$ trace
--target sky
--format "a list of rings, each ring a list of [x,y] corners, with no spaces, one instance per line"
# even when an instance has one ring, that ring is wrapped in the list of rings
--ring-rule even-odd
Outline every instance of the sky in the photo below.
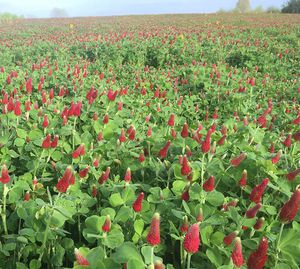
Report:
[[[38,0],[0,0],[0,12],[9,12],[27,17],[33,17],[46,18],[51,16],[51,9],[56,8],[65,9],[69,17],[90,16],[128,15],[135,14],[154,14],[177,13],[208,13],[215,12],[221,9],[230,9],[234,7],[237,1],[238,0],[155,0]],[[287,1],[285,0],[251,0],[251,4],[252,8],[259,6],[266,8],[271,6],[280,7]]]

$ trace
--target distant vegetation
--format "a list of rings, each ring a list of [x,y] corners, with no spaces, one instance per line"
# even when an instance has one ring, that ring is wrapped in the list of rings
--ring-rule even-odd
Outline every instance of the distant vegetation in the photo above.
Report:
[[[18,16],[18,15],[7,12],[3,12],[5,13],[0,13],[0,23],[3,22],[7,22],[20,18],[24,18],[24,16]]]
[[[272,6],[266,9],[267,14],[268,13],[280,13],[281,12],[280,9],[279,9],[276,7]]]
[[[291,0],[286,3],[286,4],[282,9],[282,13],[300,13],[300,0]]]
[[[300,0],[290,0],[283,6],[281,10],[279,8],[272,6],[266,9],[265,10],[262,6],[258,6],[253,9],[251,7],[251,1],[249,0],[238,0],[236,5],[234,9],[228,10],[221,9],[217,12],[220,13],[265,13],[263,12],[270,13],[281,13],[279,12],[286,13],[300,13]]]
[[[235,8],[236,9],[229,10],[221,9],[217,12],[220,13],[280,13],[281,11],[281,10],[273,6],[266,9],[265,10],[262,6],[258,6],[253,9],[250,9],[252,10],[246,12],[242,12]]]
[[[250,0],[238,0],[237,5],[236,3],[235,11],[236,11],[240,13],[247,13],[251,11],[251,9]]]
[[[66,11],[67,10],[65,10],[61,8],[53,8],[50,13],[50,17],[55,18],[63,18],[68,17],[68,15]]]

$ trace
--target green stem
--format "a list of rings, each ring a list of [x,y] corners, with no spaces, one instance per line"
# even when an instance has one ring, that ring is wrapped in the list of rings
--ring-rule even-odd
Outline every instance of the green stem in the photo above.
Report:
[[[170,173],[170,169],[168,172],[167,179],[167,187],[169,190],[170,179],[170,175],[171,177]]]
[[[151,259],[151,264],[154,265],[154,246],[152,246],[151,249],[151,257],[150,255]]]
[[[183,241],[180,241],[180,256],[181,264],[181,268],[184,268],[184,254],[183,245]]]
[[[166,129],[165,136],[166,138],[168,136],[169,132],[169,125]]]
[[[255,136],[257,132],[260,127],[258,125],[258,128],[257,126],[253,135],[249,144],[250,147],[251,145],[254,141]]]
[[[38,158],[38,163],[36,167],[35,168],[34,173],[34,177],[33,178],[37,177],[36,176],[36,174],[40,164],[40,162],[44,153],[45,149],[43,149],[39,159]]]
[[[41,252],[39,256],[38,260],[41,261],[43,256],[45,252],[46,245],[50,228],[50,223],[52,216],[54,212],[53,206],[55,206],[55,202],[59,199],[61,193],[58,193],[56,200],[53,204],[51,195],[49,189],[50,188],[47,188],[47,192],[49,197],[50,206],[52,207],[46,207],[50,212],[49,211],[49,215],[47,219],[46,226],[43,239],[41,248]]]
[[[289,167],[288,162],[287,156],[288,152],[287,151],[289,150],[285,149],[284,152],[285,159],[286,165],[286,167]]]
[[[9,130],[10,129],[9,126],[9,120],[8,116],[6,116],[7,122],[7,129]]]
[[[104,244],[103,246],[104,254],[104,258],[107,258],[106,246]]]
[[[51,153],[49,149],[49,152],[48,157],[46,161],[46,163],[43,169],[42,176],[41,175],[42,179],[46,169],[46,167],[48,163],[50,160],[51,156],[55,149],[54,149]]]
[[[80,215],[78,215],[78,229],[79,243],[81,243],[81,224]]]
[[[151,161],[151,150],[150,143],[151,142],[147,141],[148,147],[148,152],[149,158]]]
[[[282,234],[284,227],[285,223],[282,223],[281,226],[279,235],[277,243],[276,249],[279,254],[280,250],[279,252],[279,246],[281,239]]]
[[[76,123],[77,117],[75,117],[73,128],[72,137],[72,148],[74,151],[75,147],[74,149],[75,143],[75,139],[76,127]]]
[[[280,250],[279,247],[282,235],[282,234],[284,227],[285,223],[282,223],[281,226],[279,234],[277,243],[276,248],[276,261],[275,266],[277,265],[279,257]]]
[[[186,265],[186,256],[187,252],[184,250],[183,245],[183,241],[180,242],[180,247],[181,263],[181,268],[182,268],[184,269]]]
[[[45,252],[46,245],[49,232],[50,222],[52,217],[53,211],[52,207],[51,210],[51,211],[47,220],[46,227],[44,234],[44,235],[41,248],[41,252],[38,259],[40,262],[42,259],[43,255]]]
[[[191,255],[192,254],[188,253],[187,260],[187,269],[190,269],[191,263]]]
[[[3,209],[1,213],[1,215],[3,223],[4,231],[5,235],[8,235],[8,233],[6,219],[6,197],[9,190],[8,189],[6,184],[4,184],[3,187]]]
[[[295,150],[296,148],[296,142],[295,144],[294,142],[292,147],[290,156],[292,165],[294,165],[294,160],[293,156],[296,156]]]
[[[201,170],[201,187],[203,187],[204,179],[204,165],[205,159],[205,155],[204,153],[202,157]]]

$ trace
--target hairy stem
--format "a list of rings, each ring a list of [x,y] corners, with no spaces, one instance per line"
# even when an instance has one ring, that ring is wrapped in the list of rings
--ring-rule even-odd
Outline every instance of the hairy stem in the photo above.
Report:
[[[10,189],[8,189],[6,184],[4,184],[3,187],[3,209],[1,213],[1,215],[3,223],[4,231],[5,235],[8,235],[8,232],[6,220],[6,197],[9,190]]]
[[[191,255],[192,254],[188,253],[187,260],[187,269],[190,269],[191,263]]]

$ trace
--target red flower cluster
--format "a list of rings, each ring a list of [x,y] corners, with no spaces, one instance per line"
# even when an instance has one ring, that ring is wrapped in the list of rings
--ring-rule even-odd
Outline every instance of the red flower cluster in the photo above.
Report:
[[[234,241],[235,245],[231,255],[231,259],[232,259],[234,265],[239,268],[243,265],[244,261],[242,251],[242,247],[241,240],[238,236]]]
[[[257,203],[256,205],[251,208],[247,210],[246,215],[247,218],[254,218],[262,206],[262,204],[261,203]]]
[[[296,180],[295,179],[300,173],[300,168],[297,169],[293,171],[288,173],[287,175],[287,179],[290,181]]]
[[[183,234],[187,233],[187,232],[189,228],[189,224],[188,217],[186,216],[184,216],[182,226],[181,224],[180,230]]]
[[[61,115],[62,118],[66,117],[67,118],[72,116],[77,117],[79,117],[81,114],[82,102],[80,101],[76,102],[78,103],[74,103],[72,102],[69,109],[66,106],[64,109]]]
[[[181,134],[182,137],[185,138],[189,136],[188,126],[189,125],[185,122],[182,129]]]
[[[206,136],[203,142],[202,143],[201,150],[202,148],[202,153],[206,153],[209,152],[210,148],[211,140],[211,136],[212,132],[210,128],[209,131],[208,131]]]
[[[110,231],[111,227],[111,220],[109,214],[108,216],[107,214],[106,219],[102,227],[102,231],[106,233],[108,233]]]
[[[175,116],[173,113],[170,115],[170,117],[168,121],[168,125],[172,127],[174,126],[175,120],[174,122]]]
[[[282,222],[292,222],[295,217],[297,213],[299,208],[300,198],[300,188],[299,188],[295,190],[295,191],[288,201],[287,201],[281,209],[280,211],[279,218]]]
[[[279,161],[282,154],[282,150],[279,150],[276,155],[271,159],[273,160],[271,160],[273,164],[279,163],[277,162]]]
[[[49,133],[44,139],[42,143],[42,148],[46,149],[51,148],[56,148],[58,144],[59,136],[57,135],[55,135],[53,140],[52,141],[51,136]]]
[[[103,171],[101,176],[99,177],[98,182],[101,184],[105,183],[108,179],[109,177],[110,171],[110,167],[107,167],[106,171]]]
[[[241,179],[239,181],[239,186],[243,188],[244,187],[247,185],[247,170],[243,170]]]
[[[212,192],[214,190],[215,178],[214,176],[210,176],[204,183],[203,185],[203,189],[207,192]]]
[[[239,166],[242,161],[246,158],[246,154],[245,153],[241,153],[240,155],[234,158],[230,161],[232,166],[235,167]]]
[[[185,236],[183,244],[184,249],[189,253],[193,254],[197,252],[199,248],[200,244],[199,229],[199,225],[198,223],[194,223],[189,229]]]
[[[230,245],[237,236],[239,232],[237,231],[235,231],[231,233],[224,237],[223,241],[225,245],[228,245],[226,246]]]
[[[252,190],[249,197],[251,201],[256,203],[256,204],[261,202],[261,199],[264,192],[266,188],[268,183],[269,183],[269,179],[267,178],[261,182],[261,184],[255,186]]]
[[[160,244],[160,215],[157,213],[155,213],[152,218],[152,219],[149,232],[148,233],[146,239],[148,243],[152,246],[155,246]]]
[[[89,167],[90,168],[88,165],[87,167],[83,169],[80,171],[79,170],[79,174],[80,178],[85,178],[87,175],[89,171]]]
[[[65,171],[63,176],[58,182],[56,185],[56,188],[59,192],[64,193],[66,192],[69,186],[74,184],[75,182],[75,175],[73,173],[71,166],[68,166]]]
[[[76,247],[75,250],[75,254],[76,260],[78,264],[79,265],[84,266],[88,266],[90,265],[88,261],[81,253]]]
[[[268,240],[264,237],[263,237],[260,242],[257,250],[251,253],[247,261],[247,263],[248,269],[263,269],[264,265],[267,260],[268,256],[267,257],[268,247]]]
[[[171,142],[172,141],[168,140],[164,147],[160,150],[158,154],[161,159],[164,159],[166,156],[171,143]]]
[[[141,192],[135,201],[132,206],[134,211],[136,212],[140,212],[142,209],[142,202],[144,198],[144,194],[145,193]]]
[[[127,168],[124,178],[124,180],[127,184],[128,183],[131,181],[131,172],[130,168]]]
[[[2,167],[0,181],[2,184],[6,184],[10,181],[10,177],[8,171],[7,166],[4,164]]]
[[[80,144],[76,150],[72,153],[72,156],[74,159],[79,158],[79,157],[84,155],[85,153],[85,146],[84,144]]]
[[[188,160],[186,155],[184,155],[183,158],[181,169],[181,174],[184,176],[188,176],[191,172],[192,170],[190,166],[189,165]]]

